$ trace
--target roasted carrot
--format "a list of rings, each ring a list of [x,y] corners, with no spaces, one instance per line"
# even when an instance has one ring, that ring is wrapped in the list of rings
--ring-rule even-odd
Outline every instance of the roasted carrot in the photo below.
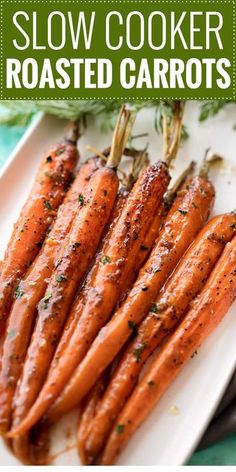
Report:
[[[34,441],[32,445],[32,434],[30,434],[30,438],[23,436],[12,441],[15,455],[24,463],[28,464],[37,462],[41,460],[41,455],[45,456],[44,445],[44,439],[47,434],[42,427],[43,438],[42,440],[40,428],[40,435],[38,435],[38,428],[37,426],[33,432]],[[110,216],[109,221],[105,230],[101,241],[99,245],[98,252],[96,256],[96,260],[92,269],[87,277],[83,290],[79,291],[79,296],[82,302],[82,293],[87,290],[88,286],[96,272],[100,264],[99,260],[102,253],[104,245],[109,238],[114,224],[115,224],[119,217],[128,195],[129,184],[127,183],[127,188],[121,187],[118,194]],[[75,325],[78,320],[74,316],[73,312],[72,312],[66,323],[61,340],[59,344],[48,374],[50,377],[50,370],[53,370],[53,366],[57,361],[57,357],[62,351],[66,343],[67,338],[70,337],[74,330]],[[138,177],[138,172],[142,167],[147,165],[148,160],[146,154],[144,155],[143,151],[135,151],[135,157],[131,172],[132,174],[132,180]],[[99,153],[101,157],[100,162],[106,161],[105,156],[109,154],[110,150],[105,150],[103,154]],[[124,154],[129,155],[130,154],[130,150],[126,149]],[[76,313],[77,318],[80,313]],[[42,448],[44,452],[40,452]],[[128,180],[131,184],[131,179]],[[35,442],[35,437],[36,439],[36,445]]]
[[[86,294],[89,289],[92,285],[100,265],[100,260],[104,251],[105,246],[106,248],[106,243],[109,239],[114,226],[118,220],[120,216],[123,207],[126,201],[128,194],[126,189],[121,188],[119,191],[116,202],[113,208],[110,225],[105,233],[97,252],[95,261],[84,282],[82,287],[79,291],[74,302],[71,310],[65,325],[61,338],[59,342],[53,359],[48,373],[48,377],[51,377],[51,375],[57,367],[58,362],[61,357],[63,352],[66,348],[70,339],[73,334],[77,324],[82,312],[85,301]]]
[[[178,203],[177,194],[184,191],[185,186],[187,178],[191,175],[195,167],[195,162],[192,161],[189,165],[181,174],[172,187],[168,190],[164,196],[163,200],[154,217],[147,231],[143,242],[140,247],[139,252],[137,256],[135,267],[132,268],[126,280],[126,282],[118,304],[119,305],[121,304],[127,294],[133,283],[136,279],[139,271],[147,259],[159,234],[164,220],[174,201],[176,200],[171,211],[175,211],[175,208],[178,207]],[[187,181],[190,182],[190,177]]]
[[[167,342],[149,368],[145,376],[137,386],[118,418],[117,422],[109,438],[103,455],[101,460],[101,464],[112,464],[132,435],[145,419],[181,370],[196,350],[219,323],[227,312],[230,306],[236,297],[236,236],[234,239],[226,245],[222,255],[212,272],[203,290],[194,301],[191,308],[180,325],[175,332]]]
[[[95,416],[107,382],[108,372],[104,372],[102,376],[98,381],[90,393],[81,406],[80,416],[79,423],[77,439],[78,448],[81,459],[83,463],[86,463],[86,457],[84,457],[85,443],[89,429]]]
[[[134,183],[137,179],[141,170],[147,166],[149,162],[147,154],[145,151],[137,151],[133,149],[125,148],[124,153],[129,156],[130,155],[135,158],[131,171],[126,180],[125,185],[120,188],[107,227],[104,231],[104,234],[99,246],[94,263],[86,278],[82,287],[78,293],[76,299],[66,323],[59,343],[48,373],[49,378],[56,367],[59,360],[70,339],[73,334],[79,318],[80,318],[85,301],[85,295],[88,291],[93,286],[95,277],[100,266],[100,260],[104,252],[106,253],[106,247],[107,241],[109,241],[113,230],[118,221],[128,197],[129,191],[131,190]],[[104,161],[105,154],[109,154],[111,148],[107,148],[99,157]],[[89,147],[95,153],[96,149]]]
[[[174,185],[167,193],[164,197],[163,202],[156,214],[146,234],[144,242],[141,246],[137,257],[136,266],[136,270],[139,270],[148,256],[150,251],[152,248],[155,240],[160,232],[160,228],[164,218],[168,211],[178,191],[182,188],[187,176],[191,174],[195,167],[195,163],[191,162],[187,169],[183,172]],[[80,421],[78,431],[78,447],[82,460],[85,461],[86,457],[84,449],[86,436],[88,436],[88,429],[92,425],[92,420],[97,410],[97,405],[101,398],[101,393],[105,388],[105,384],[109,375],[105,375],[105,382],[103,378],[104,372],[101,377],[95,385],[89,395],[89,399],[86,403],[86,407],[82,408],[80,415]],[[132,281],[135,280],[135,274],[130,274],[126,281],[126,285],[124,288],[124,292],[121,296],[120,304],[127,293],[128,289],[132,284]],[[55,364],[53,368],[57,368]],[[112,369],[107,370],[114,370],[112,365]],[[100,395],[97,394],[99,390]]]
[[[16,223],[5,253],[3,269],[0,278],[0,334],[4,331],[5,325],[14,297],[19,296],[18,283],[29,267],[42,246],[46,233],[52,222],[58,207],[62,201],[69,184],[72,178],[78,159],[78,152],[76,146],[77,135],[77,130],[73,127],[73,136],[70,131],[66,136],[65,141],[61,144],[56,145],[56,147],[46,154],[41,163],[36,176],[32,189]]]
[[[95,156],[81,166],[75,180],[67,194],[62,205],[59,209],[57,217],[53,226],[49,234],[46,238],[39,254],[18,287],[18,296],[13,305],[9,318],[6,337],[4,344],[2,362],[2,367],[0,375],[0,428],[1,434],[9,430],[11,414],[11,405],[17,382],[20,376],[30,339],[32,328],[37,312],[37,304],[43,296],[47,285],[47,281],[52,273],[56,256],[67,234],[80,207],[79,196],[83,194],[89,180],[94,172],[101,167],[100,160]]]
[[[143,174],[135,185],[117,225],[111,237],[105,252],[101,260],[101,266],[95,278],[94,286],[86,293],[86,299],[75,330],[66,349],[57,364],[55,371],[50,371],[50,376],[43,386],[39,396],[28,415],[22,422],[24,431],[31,427],[40,418],[64,387],[74,370],[85,355],[98,332],[110,317],[128,278],[135,266],[139,249],[149,225],[149,219],[159,207],[165,190],[169,181],[169,176],[167,168],[176,154],[180,137],[183,112],[183,106],[176,101],[176,110],[174,115],[175,127],[171,128],[173,132],[167,144],[165,155],[166,165],[160,162],[154,166],[150,166]],[[81,303],[74,309],[81,310]],[[19,426],[16,431],[21,431]]]
[[[165,165],[160,163],[145,170],[138,180],[128,198],[122,213],[109,238],[100,257],[98,270],[91,285],[85,294],[85,301],[82,307],[82,312],[78,320],[78,315],[73,315],[78,321],[66,349],[58,362],[54,371],[50,370],[50,375],[32,409],[32,418],[39,419],[44,412],[58,395],[85,354],[99,330],[104,324],[111,314],[121,293],[122,288],[126,282],[131,265],[136,263],[135,258],[143,241],[151,217],[160,203],[169,181],[168,173]],[[81,296],[71,310],[76,313],[80,312],[81,308]]]
[[[232,213],[215,217],[204,227],[188,250],[166,285],[153,305],[149,314],[139,327],[134,326],[136,337],[127,348],[112,378],[101,402],[96,416],[90,427],[90,432],[85,443],[84,457],[87,456],[87,462],[93,462],[100,452],[119,412],[130,395],[137,381],[143,365],[148,358],[166,336],[170,334],[188,308],[190,303],[203,287],[215,264],[223,251],[225,244],[233,238],[236,230],[236,214]]]
[[[16,426],[23,418],[36,399],[44,381],[57,344],[63,328],[71,303],[95,253],[105,226],[109,218],[117,193],[119,183],[116,170],[122,155],[127,137],[127,126],[130,120],[130,113],[123,107],[118,119],[114,134],[111,152],[105,167],[98,169],[91,178],[84,194],[79,196],[79,203],[81,207],[75,219],[72,227],[58,255],[54,270],[47,287],[44,298],[40,302],[38,308],[38,318],[27,354],[21,378],[15,395],[14,404],[13,425]]]
[[[177,199],[179,205],[176,211],[170,210],[170,217],[167,216],[164,226],[147,262],[141,270],[137,279],[125,302],[119,309],[108,324],[102,329],[85,357],[74,373],[67,386],[48,412],[49,421],[54,421],[79,403],[88,392],[105,369],[113,360],[131,334],[131,325],[139,323],[150,309],[164,283],[195,236],[199,231],[208,217],[214,198],[214,189],[210,182],[200,177],[195,177],[190,187],[182,197],[182,201]],[[30,425],[27,418],[21,431]]]

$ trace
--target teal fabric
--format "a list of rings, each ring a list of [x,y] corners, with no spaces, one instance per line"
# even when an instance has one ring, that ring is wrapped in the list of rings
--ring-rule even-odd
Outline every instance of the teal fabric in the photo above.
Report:
[[[14,148],[19,140],[22,136],[24,134],[25,128],[21,127],[14,127],[0,126],[0,169],[2,166],[6,161],[11,152]]]
[[[236,433],[235,433],[224,440],[207,449],[194,454],[188,463],[191,465],[236,465]],[[4,164],[20,138],[23,134],[26,128],[0,126],[0,168]]]
[[[222,465],[231,466],[236,465],[236,433],[229,436],[224,440],[204,450],[194,454],[190,460],[188,465],[214,465],[218,466]]]

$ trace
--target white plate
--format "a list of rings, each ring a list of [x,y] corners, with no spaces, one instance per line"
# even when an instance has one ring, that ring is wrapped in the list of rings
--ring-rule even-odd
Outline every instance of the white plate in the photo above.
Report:
[[[188,364],[154,410],[146,422],[134,436],[119,460],[119,464],[128,465],[179,465],[185,463],[197,444],[218,404],[236,364],[235,334],[236,330],[236,304],[234,304],[222,323],[208,339],[198,353]],[[29,191],[39,159],[44,151],[62,135],[64,123],[53,118],[40,116],[21,141],[1,174],[0,187],[1,257],[10,234],[12,226]],[[216,152],[223,155],[227,159],[225,168],[214,173],[213,178],[217,192],[214,214],[236,208],[236,178],[235,165],[236,133],[233,129],[233,110],[229,109],[201,126],[197,123],[198,103],[192,103],[187,106],[185,121],[188,125],[190,138],[183,146],[176,162],[174,174],[179,173],[192,158],[200,162],[206,149],[210,146]],[[161,139],[156,134],[153,127],[153,112],[145,109],[139,116],[135,126],[135,134],[149,132],[149,136],[136,142],[137,147],[149,142],[150,157],[153,162],[161,156]],[[75,415],[70,415],[55,429],[53,449],[54,453],[74,444]],[[86,135],[81,141],[80,146],[82,157],[87,157],[88,153],[85,149],[85,144],[90,144],[101,150],[110,143],[110,134],[100,134],[98,123],[92,122]],[[73,448],[57,458],[54,463],[58,465],[74,465],[78,463],[77,451]],[[1,441],[0,446],[1,465],[13,465],[19,463],[10,454]],[[178,416],[171,416],[169,408],[175,404],[179,410]]]

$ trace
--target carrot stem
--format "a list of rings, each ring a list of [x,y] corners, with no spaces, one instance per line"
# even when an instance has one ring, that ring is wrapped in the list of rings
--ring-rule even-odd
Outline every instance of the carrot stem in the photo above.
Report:
[[[163,113],[163,159],[169,168],[176,156],[178,151],[181,139],[183,119],[185,105],[184,101],[175,101],[174,104],[172,118],[168,117],[166,113]]]
[[[129,109],[128,111],[125,106],[122,106],[116,124],[113,136],[111,151],[107,161],[106,166],[113,169],[117,169],[124,151],[127,141],[130,135],[134,119],[133,118],[134,116]]]
[[[177,193],[186,179],[186,178],[190,176],[194,170],[196,166],[196,162],[195,161],[191,161],[188,167],[183,171],[170,190],[169,189],[164,197],[164,202],[167,207],[171,206],[174,200]]]

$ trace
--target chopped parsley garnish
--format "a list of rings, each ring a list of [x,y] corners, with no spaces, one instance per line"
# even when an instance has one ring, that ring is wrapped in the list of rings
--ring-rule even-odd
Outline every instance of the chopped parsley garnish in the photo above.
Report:
[[[150,310],[150,312],[154,313],[158,313],[158,305],[156,303],[152,303]]]
[[[52,210],[52,207],[49,201],[45,200],[44,203],[45,207],[49,210]]]
[[[19,286],[17,286],[15,290],[15,291],[14,295],[16,299],[18,299],[23,298],[21,297],[25,294],[24,293],[21,287]]]
[[[177,210],[183,215],[185,215],[189,212],[188,211],[180,209]]]
[[[101,261],[101,263],[105,265],[106,264],[111,262],[111,258],[108,256],[104,256]]]
[[[116,427],[116,431],[118,434],[122,434],[124,431],[125,426],[122,424],[117,424]]]
[[[107,196],[108,193],[106,189],[104,189],[103,192],[104,196]]]
[[[133,352],[136,359],[136,362],[140,362],[141,358],[141,355],[146,346],[146,344],[144,343],[140,343],[134,350]]]
[[[78,201],[82,207],[83,203],[84,205],[84,196],[81,194],[79,194],[78,197]]]
[[[52,295],[51,293],[47,293],[43,299],[42,298],[43,308],[46,309],[47,309],[49,304],[49,300],[51,299]]]
[[[60,283],[61,282],[63,282],[67,280],[67,277],[63,275],[59,275],[57,276],[56,277],[56,281]]]
[[[46,158],[46,162],[48,162],[48,163],[52,162],[52,158],[53,157],[49,156]]]
[[[157,268],[155,269],[153,269],[153,273],[157,273],[161,272],[161,269]]]

